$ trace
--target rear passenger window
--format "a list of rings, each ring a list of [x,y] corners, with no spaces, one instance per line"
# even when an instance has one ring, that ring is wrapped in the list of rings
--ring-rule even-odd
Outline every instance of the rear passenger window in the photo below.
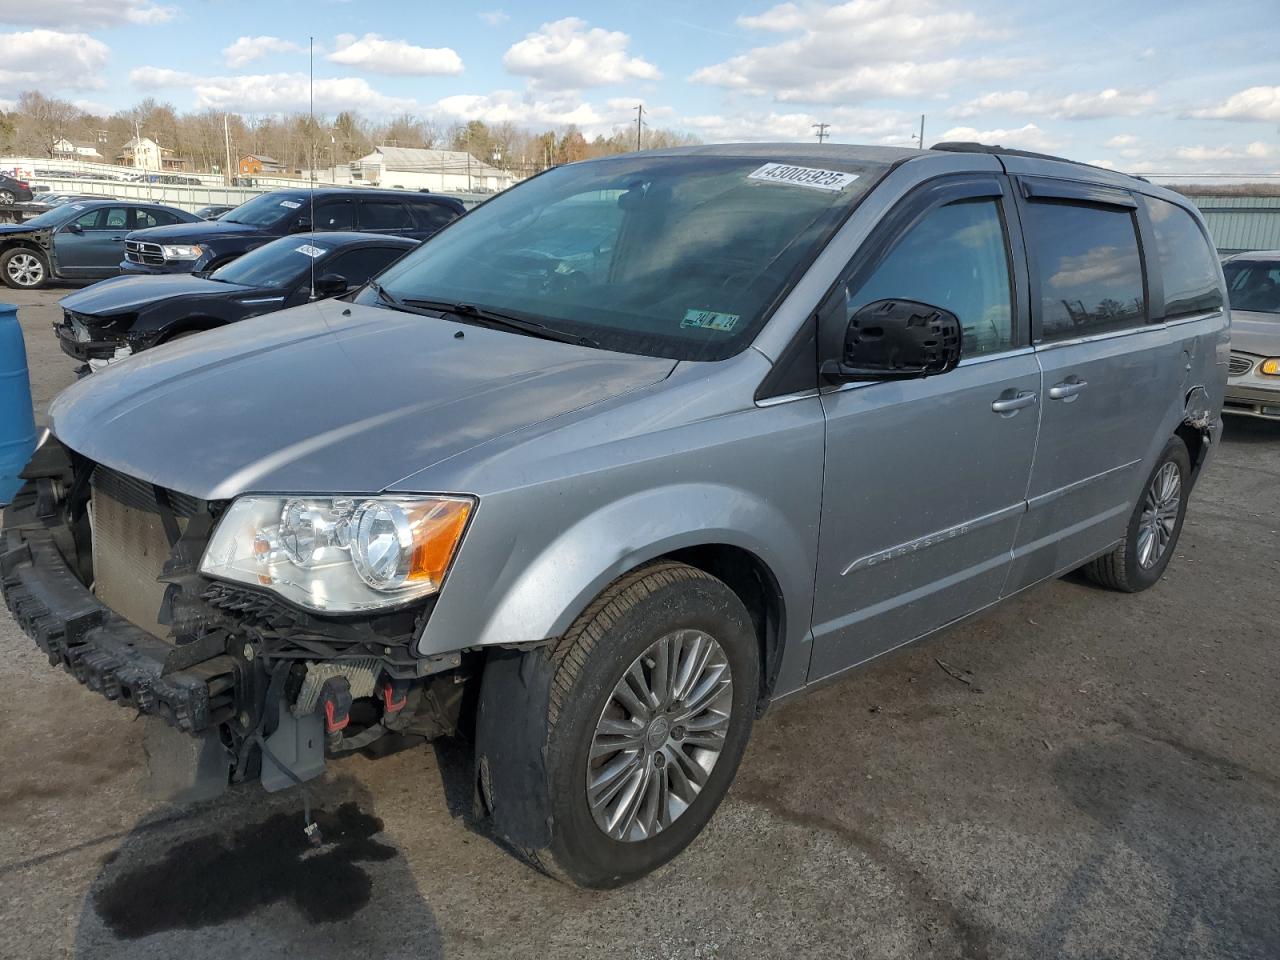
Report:
[[[360,210],[360,225],[362,230],[412,229],[414,225],[407,209],[402,203],[395,201],[362,200]]]
[[[890,252],[856,293],[847,294],[847,316],[869,303],[882,299],[911,299],[953,311],[959,318],[963,329],[962,356],[971,356],[1003,351],[1013,346],[1010,276],[1003,222],[997,201],[988,199],[955,202],[932,210],[897,242]]]
[[[353,204],[350,200],[326,201],[316,206],[314,229],[322,231],[347,231],[353,229]]]
[[[456,219],[457,213],[451,208],[443,204],[435,203],[414,204],[414,210],[418,223],[419,228],[426,231],[434,232]]]
[[[1155,246],[1159,259],[1164,292],[1165,317],[1172,317],[1214,310],[1222,306],[1215,255],[1204,235],[1189,213],[1176,205],[1153,197],[1142,196],[1153,227]]]
[[[1108,332],[1142,324],[1146,318],[1142,270],[1133,213],[1123,209],[1065,202],[1030,202],[1027,207],[1027,245],[1032,270],[1038,279],[1041,334],[1045,341],[1062,340]]]

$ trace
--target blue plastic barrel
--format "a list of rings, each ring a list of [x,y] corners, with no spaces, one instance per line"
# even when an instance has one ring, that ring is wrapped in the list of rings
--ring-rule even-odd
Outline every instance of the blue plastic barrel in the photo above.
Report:
[[[15,305],[0,304],[0,505],[8,504],[24,482],[18,476],[28,462],[35,448],[36,436],[24,340]]]

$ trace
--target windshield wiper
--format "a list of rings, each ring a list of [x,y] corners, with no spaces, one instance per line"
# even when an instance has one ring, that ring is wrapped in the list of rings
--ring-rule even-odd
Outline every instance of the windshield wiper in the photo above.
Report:
[[[416,312],[407,310],[405,304],[387,291],[376,280],[370,279],[366,284],[374,291],[380,302],[395,309],[401,310],[407,312]]]
[[[492,327],[510,330],[526,335],[559,342],[598,348],[598,342],[588,337],[555,329],[539,322],[467,303],[460,303],[414,298],[396,301],[397,305],[439,311]],[[385,298],[391,296],[378,286],[378,294]]]

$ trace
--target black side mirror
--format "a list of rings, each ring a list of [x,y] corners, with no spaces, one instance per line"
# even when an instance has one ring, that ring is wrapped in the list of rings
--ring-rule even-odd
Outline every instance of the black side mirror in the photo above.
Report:
[[[349,284],[346,278],[338,274],[330,273],[319,276],[315,281],[314,288],[317,298],[328,298],[348,292]]]
[[[66,226],[66,231],[73,234],[83,234],[83,229],[80,224],[73,222]]]
[[[872,302],[857,310],[849,321],[844,340],[841,360],[824,362],[822,375],[832,382],[920,378],[947,372],[957,365],[961,356],[962,330],[959,318],[949,310],[912,300],[886,299]]]

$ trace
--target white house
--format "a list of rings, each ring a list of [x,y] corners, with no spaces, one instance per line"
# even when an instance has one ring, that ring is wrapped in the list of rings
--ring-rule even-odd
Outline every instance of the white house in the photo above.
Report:
[[[118,158],[118,162],[124,165],[146,170],[181,170],[186,168],[187,160],[175,157],[172,149],[162,147],[148,137],[130,139],[124,146]]]
[[[96,162],[102,161],[103,157],[95,147],[89,146],[77,146],[63,137],[54,143],[52,151],[55,158],[68,159]]]
[[[466,152],[458,151],[379,146],[366,156],[350,164],[351,181],[386,187],[455,192],[495,192],[511,186],[517,179],[512,173],[483,162]]]

